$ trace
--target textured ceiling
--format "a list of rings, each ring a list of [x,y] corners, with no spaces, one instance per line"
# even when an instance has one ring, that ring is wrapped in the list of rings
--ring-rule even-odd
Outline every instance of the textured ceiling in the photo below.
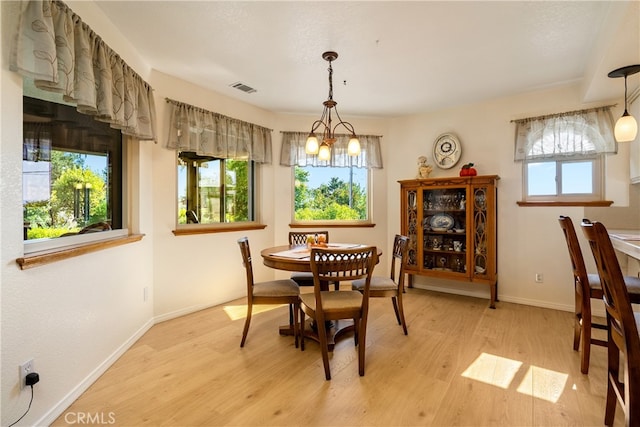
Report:
[[[261,1],[96,1],[98,5],[152,68],[271,111],[298,113],[319,113],[328,94],[328,63],[320,57],[325,50],[336,50],[340,56],[334,63],[334,96],[341,114],[388,117],[418,113],[486,100],[570,82],[581,82],[586,103],[619,97],[623,86],[619,79],[608,79],[605,74],[612,69],[632,63],[640,63],[639,2],[555,1],[514,2],[360,1],[355,2]],[[247,94],[229,86],[237,81],[257,89],[255,93]],[[639,85],[630,78],[630,88]]]

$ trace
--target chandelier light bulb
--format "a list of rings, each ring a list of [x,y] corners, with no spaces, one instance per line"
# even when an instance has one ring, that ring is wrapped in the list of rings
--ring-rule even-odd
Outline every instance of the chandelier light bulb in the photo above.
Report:
[[[361,150],[359,140],[354,134],[350,139],[348,145],[347,151],[350,156],[355,156],[359,155]]]
[[[638,129],[637,122],[634,117],[630,115],[626,110],[624,115],[617,120],[615,127],[614,133],[616,141],[621,142],[629,142],[634,141],[637,135]]]
[[[313,134],[312,135],[311,133],[307,139],[305,149],[306,154],[314,155],[318,154],[319,149],[319,145],[317,137]]]
[[[325,143],[324,142],[320,145],[318,153],[318,159],[322,161],[328,161],[330,158],[330,150],[329,146]]]

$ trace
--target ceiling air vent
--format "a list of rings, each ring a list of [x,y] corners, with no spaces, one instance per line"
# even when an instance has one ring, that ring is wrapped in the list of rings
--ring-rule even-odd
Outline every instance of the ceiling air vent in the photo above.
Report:
[[[252,93],[257,92],[257,90],[245,84],[240,82],[236,82],[236,83],[229,85],[232,87],[240,90],[247,93]]]

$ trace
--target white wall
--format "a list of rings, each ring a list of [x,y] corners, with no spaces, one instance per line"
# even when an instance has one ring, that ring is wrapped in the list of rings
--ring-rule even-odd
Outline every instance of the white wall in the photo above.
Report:
[[[279,166],[280,131],[305,131],[317,117],[275,114],[223,96],[149,69],[122,35],[113,28],[92,2],[67,2],[99,35],[154,87],[159,121],[159,144],[143,143],[137,148],[141,163],[135,177],[141,188],[135,196],[139,219],[135,228],[146,235],[143,241],[24,271],[19,270],[14,260],[22,255],[21,150],[22,133],[21,124],[22,83],[18,75],[8,71],[8,49],[17,17],[17,3],[4,1],[0,3],[2,23],[2,65],[0,69],[0,254],[1,354],[2,426],[14,420],[27,408],[29,392],[19,390],[17,366],[32,357],[42,378],[36,389],[36,399],[23,424],[45,424],[52,421],[78,394],[152,323],[215,304],[220,304],[245,294],[244,277],[236,239],[248,235],[255,258],[262,247],[285,243],[291,216],[292,181],[290,168]],[[513,159],[514,128],[511,119],[583,107],[579,89],[571,86],[446,110],[393,119],[349,118],[359,133],[382,135],[384,170],[373,170],[373,228],[331,228],[331,241],[355,241],[376,244],[388,253],[393,235],[400,230],[399,180],[415,177],[417,156],[426,155],[430,158],[434,139],[443,132],[455,132],[461,139],[464,151],[460,164],[473,161],[481,174],[499,174],[499,298],[504,300],[571,310],[573,300],[568,255],[556,220],[560,213],[581,219],[583,208],[521,208],[516,205],[521,193],[521,168]],[[176,154],[163,148],[166,109],[165,96],[273,129],[273,164],[260,167],[260,220],[268,226],[263,230],[174,237],[176,206]],[[608,196],[624,207],[629,194],[619,184],[628,181],[628,153],[623,146],[619,155],[610,157]],[[258,259],[254,264],[257,281],[287,275],[265,268]],[[488,299],[488,288],[452,285],[460,293],[470,292]],[[443,284],[421,278],[418,285],[436,287]],[[534,284],[534,272],[544,273],[544,284]],[[457,173],[457,168],[446,171],[435,170],[434,177]],[[376,270],[379,275],[387,271],[387,257]],[[143,287],[149,287],[151,300],[143,301]]]

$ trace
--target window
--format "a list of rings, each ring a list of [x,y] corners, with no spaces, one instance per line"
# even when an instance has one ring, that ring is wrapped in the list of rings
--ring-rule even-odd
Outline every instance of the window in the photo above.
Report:
[[[210,156],[203,156],[187,151],[178,153],[178,224],[209,224],[254,221],[254,162],[243,160],[223,159]]]
[[[271,164],[271,130],[263,127],[226,116],[174,100],[166,99],[169,105],[168,120],[168,133],[165,147],[176,152],[178,161],[177,228],[173,233],[177,235],[226,231],[249,228],[264,228],[264,225],[256,223],[257,213],[255,198],[257,187],[257,164]],[[228,226],[224,224],[244,224]]]
[[[547,161],[530,161],[525,163],[525,174],[524,178],[527,200],[547,200],[551,199],[566,200],[577,199],[585,201],[602,199],[602,179],[603,175],[601,171],[602,157],[601,155],[591,159]]]
[[[294,166],[294,221],[369,221],[369,178],[368,169],[353,167],[336,167]]]
[[[28,97],[23,97],[23,209],[25,253],[99,238],[90,234],[120,230],[125,227],[123,219],[123,156],[121,132],[89,116],[78,113],[74,107]]]
[[[379,135],[359,135],[361,150],[359,156],[348,155],[348,142],[351,135],[336,135],[337,139],[331,148],[331,158],[327,161],[320,161],[316,155],[306,154],[305,146],[308,132],[283,132],[280,160],[280,165],[292,167],[293,190],[293,221],[302,223],[312,221],[338,221],[371,224],[371,188],[370,169],[382,169],[382,161]]]
[[[617,148],[613,136],[611,115],[608,107],[594,109],[521,120],[517,121],[516,144],[516,160],[523,161],[523,197],[525,201],[540,202],[583,202],[602,201],[604,197],[604,153],[615,153]]]

